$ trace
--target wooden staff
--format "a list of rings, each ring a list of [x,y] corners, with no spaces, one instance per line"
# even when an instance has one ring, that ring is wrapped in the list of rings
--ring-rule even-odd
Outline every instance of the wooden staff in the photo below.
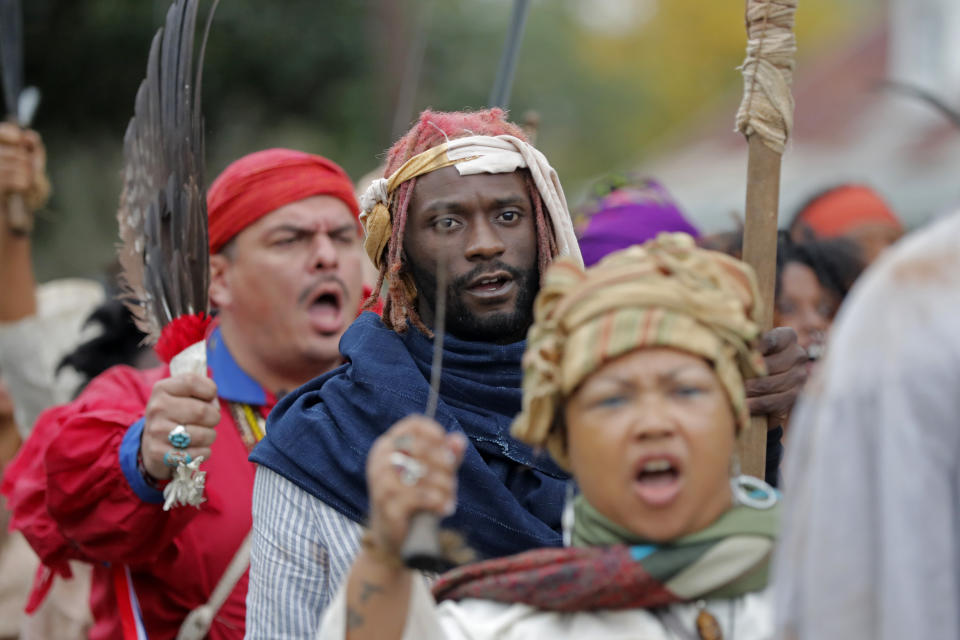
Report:
[[[737,115],[737,129],[746,136],[749,145],[748,158],[743,259],[756,270],[761,306],[761,329],[766,332],[772,328],[776,278],[778,215],[781,157],[792,127],[793,101],[790,89],[795,61],[796,43],[793,29],[797,0],[746,0],[746,23],[748,40],[746,60],[741,68],[744,78],[744,96]],[[740,437],[740,457],[743,473],[762,478],[765,474],[765,462],[767,421],[765,417],[752,417],[750,427]]]

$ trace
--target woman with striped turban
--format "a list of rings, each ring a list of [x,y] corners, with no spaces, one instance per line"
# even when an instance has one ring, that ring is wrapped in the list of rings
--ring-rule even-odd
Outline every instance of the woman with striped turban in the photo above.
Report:
[[[366,466],[371,508],[370,527],[348,581],[326,614],[320,638],[603,638],[764,638],[772,635],[771,611],[766,593],[767,563],[777,530],[777,493],[761,481],[737,476],[736,438],[749,419],[743,380],[762,373],[763,361],[756,349],[756,288],[751,268],[725,255],[697,248],[687,234],[664,234],[652,242],[612,254],[587,271],[562,258],[550,266],[537,299],[524,362],[523,409],[512,426],[515,437],[546,450],[576,478],[580,493],[569,500],[563,521],[567,546],[464,565],[440,577],[430,592],[425,581],[402,566],[398,553],[413,514],[423,510],[447,515],[455,510],[456,472],[464,447],[462,438],[419,416],[400,421],[374,444]]]

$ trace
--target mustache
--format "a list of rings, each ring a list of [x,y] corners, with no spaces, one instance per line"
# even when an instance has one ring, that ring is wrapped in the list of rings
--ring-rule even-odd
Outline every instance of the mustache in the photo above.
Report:
[[[514,281],[522,282],[526,274],[522,270],[497,260],[477,265],[477,266],[466,274],[455,279],[450,283],[449,288],[451,290],[463,289],[474,280],[488,273],[496,271],[503,271],[508,273]]]
[[[326,274],[317,278],[302,290],[297,299],[298,305],[303,305],[309,300],[311,296],[319,286],[328,282],[334,282],[341,290],[342,296],[341,300],[347,299],[347,289],[346,285],[339,277],[334,274]]]

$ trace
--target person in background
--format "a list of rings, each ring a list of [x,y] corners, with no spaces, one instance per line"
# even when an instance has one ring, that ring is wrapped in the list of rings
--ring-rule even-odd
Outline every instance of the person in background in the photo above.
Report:
[[[699,231],[686,217],[664,187],[654,180],[617,175],[597,184],[593,190],[594,196],[581,208],[578,218],[585,218],[585,222],[579,225],[578,238],[585,266],[591,266],[609,253],[634,245],[642,244],[663,232],[684,232],[695,238],[701,237]]]
[[[833,327],[827,357],[817,369],[794,415],[784,472],[786,485],[782,534],[774,562],[775,618],[778,638],[785,640],[882,640],[960,637],[960,502],[957,497],[960,474],[960,330],[960,212],[912,233],[878,259],[850,294]]]
[[[31,224],[16,227],[10,223],[8,205],[11,197],[20,197],[30,217],[45,204],[51,188],[46,173],[46,152],[39,134],[8,123],[0,123],[0,475],[4,472],[24,441],[29,437],[38,415],[49,407],[69,400],[82,378],[70,368],[58,373],[58,362],[84,338],[83,320],[104,297],[103,289],[97,282],[75,278],[54,280],[37,286],[32,263]],[[71,563],[72,580],[60,580],[44,603],[30,615],[23,613],[39,560],[20,533],[6,531],[10,515],[5,504],[0,504],[0,637],[19,635],[24,640],[55,638],[69,640],[85,638],[92,621],[88,603],[90,585],[89,568],[81,563]]]
[[[236,575],[225,570],[242,552],[249,529],[254,466],[246,457],[262,433],[266,415],[283,393],[342,363],[337,347],[341,334],[355,317],[362,301],[360,224],[352,184],[341,168],[326,158],[287,149],[270,149],[245,156],[230,165],[209,187],[210,301],[218,313],[206,341],[209,377],[190,375],[170,377],[166,366],[143,371],[117,366],[96,377],[74,401],[42,413],[30,439],[6,472],[0,491],[9,498],[15,528],[21,530],[49,569],[34,586],[33,602],[41,601],[54,573],[70,573],[65,561],[75,559],[93,564],[92,607],[96,621],[88,637],[94,640],[116,638],[139,628],[151,638],[175,638],[190,613],[206,606],[217,585],[224,584],[228,595],[219,607],[209,606],[209,637],[215,640],[244,637],[246,565],[240,561]],[[179,507],[165,512],[163,491],[179,458],[203,456],[206,475],[205,501],[199,508]]]
[[[810,358],[810,367],[822,357],[830,327],[841,305],[863,268],[857,245],[845,238],[796,242],[785,232],[781,232],[777,256],[777,276],[774,320],[775,326],[789,326],[797,332],[799,344],[806,349]]]
[[[44,204],[50,193],[50,184],[46,174],[46,155],[42,141],[36,132],[22,130],[10,123],[0,123],[0,293],[0,370],[4,371],[7,385],[13,401],[17,423],[22,439],[28,436],[39,413],[48,407],[69,401],[81,380],[72,370],[58,374],[57,368],[62,358],[84,339],[83,324],[90,312],[105,299],[103,287],[97,282],[75,278],[56,280],[37,286],[32,263],[32,240],[29,231],[13,228],[7,221],[6,209],[9,196],[16,194],[22,198],[30,214]]]
[[[903,236],[905,229],[895,213],[876,191],[866,186],[857,184],[843,184],[822,191],[811,198],[800,208],[790,224],[790,233],[795,241],[802,242],[811,238],[848,238],[859,246],[863,260],[869,265],[879,256],[882,251],[893,244]]]

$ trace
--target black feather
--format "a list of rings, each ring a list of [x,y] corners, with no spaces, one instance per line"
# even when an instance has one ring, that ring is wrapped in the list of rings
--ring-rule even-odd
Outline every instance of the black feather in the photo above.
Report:
[[[210,9],[196,65],[193,54],[199,0],[176,0],[167,13],[165,26],[158,31],[152,42],[148,57],[146,76],[136,95],[134,114],[124,137],[124,184],[118,215],[121,243],[118,256],[121,266],[122,296],[148,341],[155,342],[163,328],[174,319],[183,315],[208,311],[209,257],[204,171],[204,140],[200,90],[204,50],[217,0]]]

